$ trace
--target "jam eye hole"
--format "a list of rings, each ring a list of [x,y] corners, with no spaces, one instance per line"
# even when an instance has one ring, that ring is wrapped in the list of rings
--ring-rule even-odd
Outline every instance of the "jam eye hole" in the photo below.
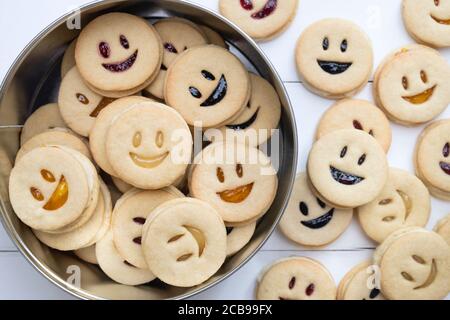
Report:
[[[294,288],[296,284],[296,277],[292,277],[290,281],[289,280],[289,284],[288,286],[290,290],[294,289]]]
[[[111,50],[109,44],[106,42],[100,42],[99,47],[99,51],[102,56],[102,57],[106,59],[110,57],[111,53]]]
[[[138,132],[134,135],[133,140],[133,146],[136,148],[140,147],[142,143],[142,136],[141,132]]]
[[[90,101],[89,100],[84,94],[78,93],[76,95],[77,100],[82,104],[84,105],[88,105]]]
[[[344,158],[346,156],[348,149],[348,147],[346,146],[341,150],[340,157],[340,158]]]
[[[317,201],[319,205],[322,209],[325,209],[326,208],[326,204],[321,200],[318,198],[317,197]]]
[[[448,158],[450,154],[450,145],[448,142],[444,145],[442,153],[445,158]]]
[[[345,38],[342,42],[340,47],[341,51],[341,52],[345,53],[347,51],[348,47],[348,42]]]
[[[309,215],[309,211],[308,207],[306,203],[302,201],[301,203],[300,201],[299,207],[300,211],[304,216],[308,216]]]
[[[34,187],[30,188],[30,191],[34,199],[40,202],[43,201],[44,201],[44,197],[40,190]]]
[[[426,72],[422,70],[420,73],[420,76],[423,83],[427,83],[428,82],[428,78]]]
[[[224,183],[225,181],[225,177],[224,172],[222,168],[218,167],[216,171],[216,173],[218,180],[220,183]]]
[[[366,158],[366,154],[363,154],[358,160],[358,165],[360,166],[365,162]]]
[[[236,172],[238,177],[241,178],[242,178],[244,174],[243,170],[243,166],[241,164],[237,164],[236,167]]]
[[[324,51],[327,51],[329,48],[329,41],[328,37],[325,37],[323,40],[322,46]]]
[[[202,70],[201,73],[204,78],[209,81],[215,81],[216,79],[214,75],[210,72],[206,70]]]
[[[156,141],[155,139],[156,145],[158,148],[162,148],[164,144],[164,135],[162,131],[158,131],[156,135]]]
[[[127,49],[127,51],[130,47],[128,39],[123,35],[120,35],[120,42],[123,48]]]
[[[440,4],[440,0],[434,0],[434,2],[435,6],[439,6]]]
[[[44,169],[42,170],[41,171],[41,175],[44,180],[50,183],[52,183],[56,182],[56,178],[55,177],[50,171]]]
[[[407,90],[409,86],[408,80],[406,76],[402,77],[402,84],[404,89]]]

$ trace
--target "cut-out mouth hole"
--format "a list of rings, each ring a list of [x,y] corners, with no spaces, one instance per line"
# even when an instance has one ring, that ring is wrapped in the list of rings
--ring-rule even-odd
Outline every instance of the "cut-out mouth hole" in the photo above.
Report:
[[[334,208],[333,208],[325,214],[315,219],[310,220],[306,221],[301,221],[301,224],[306,227],[312,229],[320,229],[324,227],[329,224],[333,217],[334,213]]]
[[[330,171],[332,176],[334,180],[341,184],[346,185],[354,185],[358,184],[364,180],[365,178],[361,177],[345,172],[342,171],[332,166],[330,166]]]
[[[169,155],[169,151],[161,155],[153,157],[149,157],[141,156],[135,153],[131,152],[130,157],[134,163],[138,166],[142,168],[148,169],[152,169],[156,168],[161,165],[164,161]]]
[[[436,85],[416,95],[408,96],[403,96],[402,98],[412,104],[416,104],[416,105],[425,103],[430,99],[433,94],[436,87]]]
[[[246,130],[248,128],[255,122],[258,116],[260,109],[260,107],[258,107],[258,108],[255,113],[254,113],[250,119],[240,124],[231,125],[227,125],[226,127],[233,130],[238,131]]]
[[[437,17],[433,15],[430,15],[433,20],[440,24],[445,25],[450,25],[450,19],[442,19]]]
[[[332,75],[337,75],[345,72],[351,67],[353,63],[342,63],[340,62],[328,61],[319,60],[317,61],[322,70]]]
[[[212,93],[200,106],[203,107],[210,107],[214,106],[218,104],[223,100],[227,93],[228,87],[227,81],[224,75],[222,75],[220,79],[218,84]]]
[[[217,193],[223,201],[230,203],[241,203],[246,200],[252,191],[254,184],[255,183],[250,183],[250,184],[238,187],[234,189],[221,192]]]
[[[434,281],[437,275],[437,266],[435,261],[433,258],[432,262],[430,272],[427,278],[424,283],[414,288],[414,290],[417,290],[426,288],[430,286]]]
[[[138,55],[138,50],[136,50],[132,55],[125,60],[119,63],[103,64],[102,65],[105,69],[116,73],[120,72],[124,72],[128,70],[133,66],[137,59]]]

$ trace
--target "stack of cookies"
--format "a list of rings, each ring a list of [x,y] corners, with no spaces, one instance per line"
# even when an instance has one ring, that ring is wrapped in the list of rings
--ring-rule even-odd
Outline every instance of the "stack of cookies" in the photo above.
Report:
[[[9,190],[11,203],[18,217],[31,228],[38,239],[47,246],[60,251],[72,251],[83,260],[97,265],[115,282],[132,286],[145,284],[157,279],[175,287],[192,287],[203,283],[216,274],[227,258],[241,251],[252,238],[258,222],[269,210],[276,196],[278,179],[270,160],[258,147],[267,142],[278,127],[281,116],[281,103],[276,91],[267,80],[248,72],[241,61],[229,51],[222,37],[211,29],[180,18],[161,19],[153,25],[138,17],[122,13],[111,13],[96,18],[83,29],[79,37],[68,48],[63,59],[58,103],[43,106],[28,118],[24,126],[14,169],[11,173]],[[194,133],[199,131],[205,140],[194,160]]]

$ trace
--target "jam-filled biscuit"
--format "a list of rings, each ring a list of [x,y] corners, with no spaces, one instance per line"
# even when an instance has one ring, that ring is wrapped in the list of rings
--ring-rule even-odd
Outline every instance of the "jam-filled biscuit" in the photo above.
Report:
[[[155,209],[148,221],[147,219],[142,245],[147,264],[154,274],[165,283],[178,287],[190,287],[198,285],[206,281],[218,271],[226,259],[226,247],[227,237],[224,223],[217,211],[205,202],[189,198],[171,200]]]
[[[96,174],[92,177],[88,168],[70,153],[60,147],[44,147],[34,149],[23,156],[16,164],[11,173],[9,184],[9,192],[11,203],[17,216],[26,224],[34,229],[45,231],[54,231],[64,227],[76,221],[87,207],[91,205],[92,199],[90,180],[98,179]],[[79,153],[80,158],[85,157]]]
[[[66,75],[61,82],[59,94],[58,103],[62,117],[69,128],[75,132],[82,136],[88,137],[97,117],[101,111],[111,103],[115,99],[103,97],[89,89],[84,82],[77,68],[73,67]]]
[[[435,47],[450,47],[450,2],[447,0],[403,0],[403,5],[402,9],[403,19],[407,30],[412,37],[419,42],[425,43]]]
[[[308,27],[300,37],[297,45],[296,54],[297,68],[305,86],[314,92],[327,98],[336,99],[353,96],[366,85],[371,75],[373,66],[373,54],[371,42],[367,35],[356,25],[350,21],[339,19],[326,19],[317,22]]]
[[[380,275],[381,291],[386,298],[392,300],[434,300],[444,298],[450,290],[450,246],[437,234],[421,228],[406,228],[393,233],[385,241],[376,251],[374,257],[374,261],[380,268]]]
[[[121,197],[116,204],[113,214],[112,229],[114,237],[114,242],[117,250],[123,258],[136,267],[144,269],[148,268],[142,250],[142,230],[146,220],[154,209],[167,201],[175,199],[180,197],[174,194],[167,189],[148,191],[133,189]]]
[[[162,65],[161,66],[161,70],[156,78],[144,91],[161,100],[164,99],[164,86],[167,70],[178,56],[180,54],[186,50],[193,47],[209,44],[206,36],[198,26],[188,20],[177,18],[169,18],[158,21],[154,25],[155,28],[162,40],[164,49]]]
[[[450,67],[446,60],[442,57],[438,51],[425,47],[416,45],[403,48],[390,55],[378,68],[374,82],[373,88],[374,96],[378,105],[386,114],[390,119],[401,124],[410,126],[417,125],[430,121],[444,111],[450,102],[450,88],[449,84],[450,74]]]
[[[353,210],[349,209],[343,210],[330,207],[312,193],[308,185],[306,172],[298,175],[296,180],[289,204],[280,222],[280,229],[286,237],[299,244],[306,246],[324,246],[336,240],[348,227],[353,217]]]
[[[241,144],[218,142],[211,145],[204,149],[199,163],[194,166],[189,184],[191,195],[212,205],[221,215],[227,226],[242,226],[255,221],[264,215],[270,207],[275,197],[278,184],[278,179],[269,159],[258,149]]]
[[[428,188],[431,194],[436,197],[446,200],[450,200],[450,120],[441,120],[432,123],[426,127],[419,137],[416,146],[414,159],[416,174],[424,183]]]
[[[318,125],[316,133],[316,140],[327,134],[338,130],[347,129],[354,129],[364,131],[373,136],[380,144],[386,152],[389,151],[392,139],[392,132],[390,124],[387,118],[381,110],[368,101],[355,99],[345,99],[335,103],[332,107],[328,109],[322,117]]]
[[[61,78],[64,78],[67,73],[76,65],[75,58],[76,39],[70,43],[70,44],[65,51],[61,65]]]
[[[436,225],[434,229],[434,231],[444,238],[444,239],[450,246],[450,215],[448,215],[448,216],[440,220]]]
[[[431,208],[431,200],[430,195],[426,187],[420,179],[406,171],[390,167],[388,180],[381,193],[371,202],[357,209],[359,220],[363,229],[370,238],[379,243],[383,241],[386,237],[394,231],[409,226],[425,227],[429,219]]]
[[[364,261],[353,268],[346,274],[339,284],[337,292],[337,300],[385,300],[379,288],[377,288],[377,284],[370,280],[370,278],[375,278],[374,272],[371,261]]]
[[[180,55],[169,68],[166,78],[165,87],[165,102],[178,111],[189,125],[193,126],[200,121],[204,128],[216,127],[232,120],[242,112],[248,103],[250,96],[251,86],[249,74],[239,59],[227,50],[213,45],[190,48]]]
[[[77,41],[75,53],[76,64],[83,78],[92,89],[102,95],[112,97],[120,97],[133,94],[143,89],[153,80],[160,70],[162,58],[162,43],[155,29],[146,21],[139,17],[123,13],[110,13],[101,16],[89,23],[82,31]]]
[[[191,159],[193,142],[189,127],[179,113],[167,106],[156,102],[148,101],[135,104],[117,116],[113,121],[109,129],[104,142],[108,159],[114,170],[122,180],[136,187],[143,189],[160,189],[171,185],[184,174]]]
[[[309,155],[308,164],[308,176],[314,192],[331,205],[343,208],[355,208],[370,202],[376,198],[386,183],[388,175],[388,164],[385,152],[375,138],[360,130],[348,129],[333,132],[323,137],[314,144]]]
[[[333,278],[327,269],[320,263],[312,259],[301,257],[293,257],[291,258],[283,259],[276,262],[264,270],[258,282],[256,293],[257,300],[336,300],[336,285]]]
[[[252,93],[248,104],[239,117],[232,122],[224,126],[217,131],[214,129],[210,131],[206,131],[205,134],[210,141],[217,141],[229,139],[236,139],[241,143],[246,143],[253,146],[261,145],[269,139],[278,126],[281,118],[281,103],[277,93],[270,83],[262,77],[252,74],[250,74]]]
[[[298,0],[284,0],[280,1],[274,0],[220,0],[219,5],[220,13],[243,29],[248,35],[256,40],[268,40],[278,35],[287,28],[295,16],[298,3]]]
[[[66,128],[67,126],[62,117],[60,113],[58,105],[56,103],[52,103],[43,106],[37,109],[26,121],[22,130],[21,135],[21,145],[25,144],[28,140],[37,135],[44,132],[57,128]]]

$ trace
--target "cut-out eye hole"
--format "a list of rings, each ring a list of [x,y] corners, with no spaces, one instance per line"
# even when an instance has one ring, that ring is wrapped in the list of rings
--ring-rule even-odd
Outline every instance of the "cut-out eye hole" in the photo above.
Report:
[[[395,220],[397,218],[394,216],[389,216],[385,217],[381,220],[384,222],[391,222]]]
[[[308,216],[309,214],[309,210],[307,204],[304,202],[300,202],[299,207],[300,211],[304,216]]]
[[[138,132],[134,135],[133,140],[133,146],[136,148],[140,147],[142,143],[142,134],[139,132]]]
[[[375,131],[371,130],[369,131],[369,135],[374,136],[374,132]]]
[[[44,201],[44,197],[40,190],[34,187],[30,188],[30,191],[32,195],[34,198],[35,199],[40,202],[43,201]]]
[[[178,51],[173,44],[169,43],[164,43],[164,48],[169,52],[176,54],[178,54]]]
[[[230,235],[234,229],[233,227],[227,227],[226,229],[227,235]]]
[[[440,0],[434,0],[434,2],[435,6],[439,6],[440,4]]]
[[[135,244],[142,245],[142,237],[137,237],[133,239],[133,241]]]
[[[203,70],[202,69],[201,73],[204,78],[210,81],[212,81],[216,80],[215,76],[211,73],[209,71]]]
[[[420,76],[423,83],[427,83],[428,82],[428,78],[426,72],[422,70],[420,73]]]
[[[317,197],[317,201],[319,205],[322,209],[325,209],[326,208],[326,204],[321,200],[318,198]]]
[[[243,170],[243,166],[241,164],[237,164],[236,167],[236,172],[239,178],[242,178],[244,174]]]
[[[392,199],[384,199],[380,201],[379,204],[380,205],[387,205],[391,203],[392,203]]]
[[[142,217],[137,217],[133,219],[134,222],[140,225],[144,225],[146,223],[146,219]]]
[[[360,166],[365,162],[366,158],[366,154],[364,154],[359,158],[358,162],[358,166],[359,164]]]
[[[340,157],[343,158],[346,156],[348,149],[348,147],[346,146],[341,150]]]
[[[45,170],[41,170],[41,174],[42,178],[48,182],[52,183],[56,182],[56,179],[53,174],[49,171],[44,169]]]
[[[296,277],[292,277],[289,283],[289,289],[291,290],[295,287],[296,281]]]
[[[341,44],[340,48],[343,53],[347,51],[348,47],[348,41],[345,39],[344,39]]]
[[[412,257],[414,261],[415,261],[420,264],[426,264],[426,261],[422,258],[420,256],[414,255]]]
[[[189,90],[190,92],[193,97],[198,99],[202,98],[202,94],[201,93],[198,89],[194,87],[190,87]]]
[[[354,128],[358,130],[363,130],[363,126],[362,125],[358,120],[354,120],[353,123]]]
[[[137,268],[136,267],[127,261],[123,261],[123,263],[129,267],[133,268]]]
[[[168,243],[172,243],[177,241],[183,237],[184,237],[184,234],[180,234],[180,235],[175,236],[170,239],[169,239]]]
[[[323,45],[323,50],[327,51],[329,48],[329,40],[326,36],[323,40],[322,47]]]
[[[76,95],[77,100],[81,103],[85,105],[88,105],[89,104],[89,100],[84,94],[78,93]]]
[[[407,77],[403,76],[405,77],[402,77],[402,84],[405,90],[407,90],[409,86],[408,80]]]
[[[184,255],[178,258],[177,261],[178,262],[183,262],[188,260],[194,255],[192,254],[187,254],[185,255]]]
[[[120,42],[123,48],[127,49],[127,51],[130,47],[128,39],[123,35],[120,35]]]
[[[156,135],[156,145],[158,148],[162,148],[164,145],[164,135],[162,131],[158,131]]]
[[[106,42],[101,42],[99,45],[99,51],[103,58],[109,58],[111,54],[111,50],[109,44]]]
[[[225,177],[224,172],[222,168],[218,167],[216,171],[217,179],[218,177],[219,182],[224,183],[225,181]]]
[[[412,281],[410,282],[414,281],[414,279],[409,273],[405,272],[401,272],[402,277],[406,280],[408,281]]]
[[[443,156],[447,158],[448,156],[449,158],[450,152],[450,145],[448,142],[444,145],[443,149],[442,154],[443,152]]]
[[[315,290],[315,286],[314,284],[311,284],[306,288],[305,292],[307,296],[311,296],[314,292]]]

